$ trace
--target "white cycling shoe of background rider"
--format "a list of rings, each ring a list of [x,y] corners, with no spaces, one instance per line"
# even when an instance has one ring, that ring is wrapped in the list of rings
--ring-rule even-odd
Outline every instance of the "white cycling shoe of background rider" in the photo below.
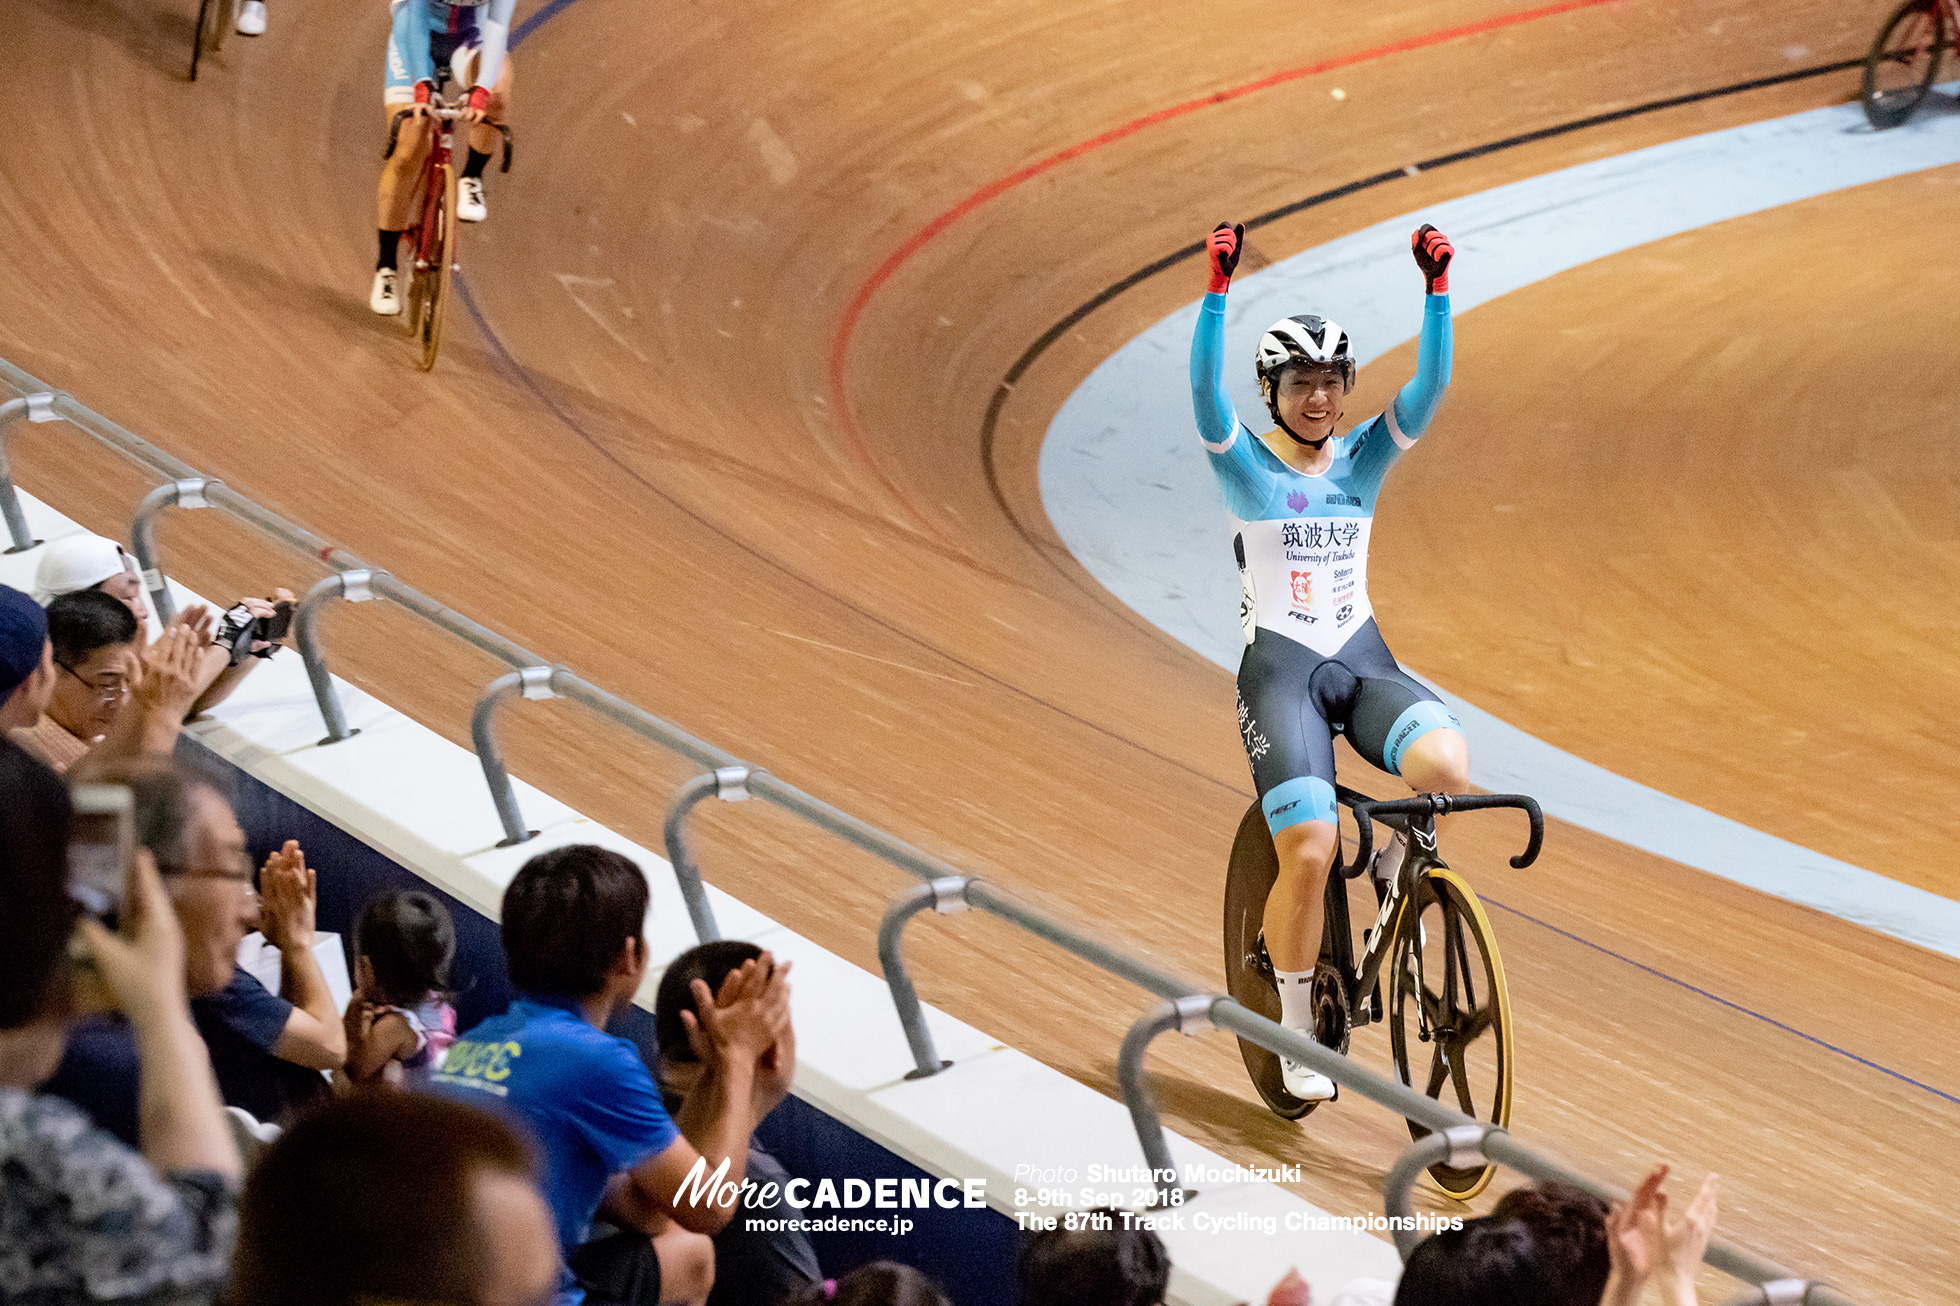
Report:
[[[1282,1055],[1280,1062],[1284,1087],[1291,1096],[1305,1102],[1319,1102],[1331,1100],[1336,1096],[1337,1087],[1330,1078]],[[1301,1031],[1293,1031],[1311,1039],[1311,1034]]]
[[[250,36],[262,35],[266,31],[267,25],[266,7],[262,0],[246,0],[240,8],[235,29],[239,34]]]
[[[401,305],[397,291],[398,274],[395,269],[380,268],[375,271],[371,292],[370,307],[377,315],[392,316],[401,313]]]
[[[465,177],[460,179],[458,189],[457,218],[463,222],[482,222],[487,216],[483,183],[480,178]]]

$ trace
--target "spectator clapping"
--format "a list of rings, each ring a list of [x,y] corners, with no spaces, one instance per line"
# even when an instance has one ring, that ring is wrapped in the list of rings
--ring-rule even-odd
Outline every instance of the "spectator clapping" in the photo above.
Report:
[[[327,1091],[320,1070],[337,1064],[345,1049],[340,1017],[312,951],[314,885],[296,845],[289,844],[269,858],[265,873],[267,900],[262,913],[254,893],[244,834],[217,783],[175,761],[142,759],[103,771],[102,779],[128,786],[134,801],[136,838],[154,859],[186,940],[181,981],[227,1102],[270,1122]],[[125,1021],[105,1015],[79,1025],[47,1090],[82,1107],[103,1127],[129,1142],[135,1135],[139,1094],[133,1033]],[[256,919],[282,954],[282,995],[274,995],[237,964],[239,945]]]
[[[823,1278],[809,1237],[780,1216],[788,1213],[782,1196],[793,1176],[753,1138],[748,1149],[747,1176],[758,1189],[739,1214],[714,1235],[716,1274],[707,1306],[776,1306]],[[671,1112],[685,1116],[687,1099],[700,1088],[712,1050],[698,1046],[707,1037],[699,1025],[695,984],[719,992],[731,973],[762,958],[762,949],[749,941],[722,940],[691,947],[667,964],[654,998],[660,1084]],[[769,1054],[768,1095],[754,1104],[758,1122],[778,1105],[794,1073],[794,1031],[787,1029]]]
[[[78,916],[66,889],[66,847],[72,818],[65,789],[51,771],[18,747],[0,740],[0,867],[0,1069],[0,1300],[211,1302],[222,1282],[234,1241],[239,1163],[208,1061],[186,1008],[185,941],[149,855],[142,852],[127,869],[119,934]],[[71,925],[91,974],[128,1019],[140,1071],[139,1152],[99,1130],[72,1104],[30,1091],[61,1058],[77,988],[67,948]]]

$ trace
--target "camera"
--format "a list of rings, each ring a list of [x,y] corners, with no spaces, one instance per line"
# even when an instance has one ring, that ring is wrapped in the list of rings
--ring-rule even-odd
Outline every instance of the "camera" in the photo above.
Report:
[[[283,638],[290,629],[294,606],[291,602],[281,601],[274,604],[274,616],[256,617],[249,606],[242,601],[225,612],[213,642],[228,651],[230,664],[236,666],[248,655],[269,659],[277,650],[277,641]],[[254,643],[265,642],[270,646],[262,650],[254,650]]]

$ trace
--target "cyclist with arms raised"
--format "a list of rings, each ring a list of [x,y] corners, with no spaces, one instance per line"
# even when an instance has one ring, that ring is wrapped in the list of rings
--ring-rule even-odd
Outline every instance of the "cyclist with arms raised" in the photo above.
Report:
[[[1313,1037],[1313,978],[1323,930],[1325,888],[1338,845],[1333,736],[1342,732],[1360,755],[1423,792],[1463,792],[1469,781],[1468,749],[1459,724],[1437,697],[1399,667],[1378,631],[1366,590],[1367,550],[1375,503],[1386,472],[1427,428],[1449,380],[1453,339],[1446,273],[1454,251],[1443,234],[1424,224],[1412,241],[1427,288],[1415,375],[1383,412],[1337,439],[1334,434],[1355,379],[1356,361],[1346,332],[1322,316],[1300,315],[1277,322],[1260,339],[1255,362],[1261,393],[1277,428],[1260,436],[1241,423],[1222,385],[1225,304],[1244,229],[1221,223],[1208,238],[1211,279],[1193,340],[1190,375],[1197,425],[1234,521],[1234,544],[1243,585],[1241,619],[1247,644],[1238,677],[1238,722],[1278,857],[1279,873],[1265,907],[1263,937],[1279,991],[1282,1026]],[[1307,1102],[1333,1098],[1333,1081],[1283,1057],[1286,1091]],[[1403,852],[1398,844],[1385,848],[1373,868],[1378,879],[1393,878]]]
[[[379,249],[369,305],[377,314],[394,315],[402,311],[397,289],[398,243],[416,211],[421,170],[433,141],[434,120],[428,110],[438,64],[452,69],[458,81],[472,86],[464,120],[469,126],[469,154],[458,189],[457,218],[476,222],[486,217],[482,175],[499,134],[488,124],[502,122],[509,109],[513,68],[507,53],[509,27],[515,0],[393,0],[383,105],[389,121],[405,107],[411,111],[381,175],[377,195]]]

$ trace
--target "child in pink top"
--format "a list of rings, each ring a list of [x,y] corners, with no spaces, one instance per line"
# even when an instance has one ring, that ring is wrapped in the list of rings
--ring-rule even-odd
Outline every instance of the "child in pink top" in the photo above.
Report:
[[[455,951],[454,924],[444,906],[428,892],[411,890],[383,893],[366,904],[356,928],[355,991],[344,1016],[348,1050],[343,1077],[352,1083],[420,1087],[437,1070],[456,1036],[455,1013],[446,1000],[449,967]]]

